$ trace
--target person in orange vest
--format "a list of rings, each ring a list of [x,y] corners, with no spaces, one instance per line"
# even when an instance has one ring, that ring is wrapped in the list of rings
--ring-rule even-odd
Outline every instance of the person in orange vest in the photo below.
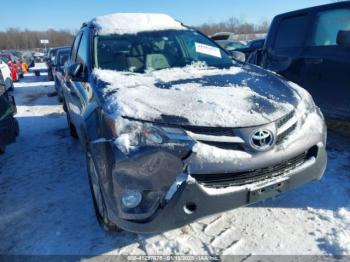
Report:
[[[23,73],[27,73],[28,72],[28,68],[29,68],[27,64],[26,63],[22,63],[22,71]]]

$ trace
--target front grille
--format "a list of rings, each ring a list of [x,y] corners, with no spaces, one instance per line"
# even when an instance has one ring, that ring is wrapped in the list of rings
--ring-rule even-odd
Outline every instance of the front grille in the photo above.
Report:
[[[282,133],[279,135],[278,135],[276,143],[278,145],[282,143],[284,139],[285,140],[296,128],[297,126],[297,123],[296,123],[290,127]]]
[[[269,167],[242,172],[233,173],[217,174],[190,174],[195,178],[197,182],[205,186],[217,188],[233,186],[239,186],[249,184],[267,179],[274,177],[279,176],[287,172],[296,168],[304,163],[308,159],[313,156],[317,156],[317,146],[315,151],[313,148],[291,159]]]
[[[244,151],[244,149],[242,145],[238,143],[219,142],[215,141],[203,141],[199,140],[201,143],[216,147],[222,149],[229,150],[233,150]]]
[[[234,136],[233,130],[234,130],[233,128],[221,127],[209,127],[191,126],[183,126],[184,130],[197,134],[203,135],[218,136]]]
[[[277,121],[277,128],[281,128],[284,125],[290,120],[294,117],[295,112],[294,110],[292,111]]]

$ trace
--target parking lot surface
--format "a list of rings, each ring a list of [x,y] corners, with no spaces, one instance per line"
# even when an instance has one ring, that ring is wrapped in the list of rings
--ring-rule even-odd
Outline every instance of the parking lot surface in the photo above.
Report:
[[[20,136],[17,142],[7,148],[6,154],[0,156],[0,254],[74,254],[78,255],[129,254],[210,254],[214,255],[235,254],[246,255],[271,254],[350,254],[350,135],[330,131],[328,148],[329,162],[325,176],[321,181],[317,181],[262,203],[209,217],[179,229],[159,234],[138,234],[122,232],[111,235],[104,232],[99,226],[95,218],[86,171],[85,155],[79,143],[70,137],[64,112],[56,96],[53,96],[54,89],[53,82],[47,82],[45,73],[39,76],[28,74],[22,81],[16,84],[14,94],[17,103],[20,128]]]

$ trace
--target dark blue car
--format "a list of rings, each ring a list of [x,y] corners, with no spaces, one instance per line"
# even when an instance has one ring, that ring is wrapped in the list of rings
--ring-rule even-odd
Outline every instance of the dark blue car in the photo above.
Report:
[[[55,84],[55,88],[58,96],[59,101],[62,102],[63,97],[62,84],[63,80],[64,82],[64,66],[65,64],[68,60],[70,56],[71,48],[61,48],[63,49],[58,49],[56,55],[55,59],[52,65],[52,73]]]
[[[349,72],[350,66],[350,1],[342,2],[295,11],[279,15],[275,17],[271,25],[263,50],[256,53],[254,58],[249,61],[276,72],[282,75],[286,78],[297,83],[310,92],[316,102],[321,108],[327,118],[334,118],[340,120],[350,121],[350,76]]]

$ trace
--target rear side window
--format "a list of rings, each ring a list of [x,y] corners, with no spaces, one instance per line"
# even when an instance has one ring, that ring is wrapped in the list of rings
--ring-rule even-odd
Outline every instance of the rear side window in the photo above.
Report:
[[[289,48],[302,47],[304,42],[307,26],[308,14],[303,14],[305,15],[301,15],[285,18],[280,22],[277,32],[275,42],[275,48]]]
[[[314,25],[314,28],[310,43],[311,46],[328,46],[337,45],[337,36],[339,31],[344,30],[350,30],[350,9],[334,9],[336,10],[331,10],[320,12],[317,14]]]

